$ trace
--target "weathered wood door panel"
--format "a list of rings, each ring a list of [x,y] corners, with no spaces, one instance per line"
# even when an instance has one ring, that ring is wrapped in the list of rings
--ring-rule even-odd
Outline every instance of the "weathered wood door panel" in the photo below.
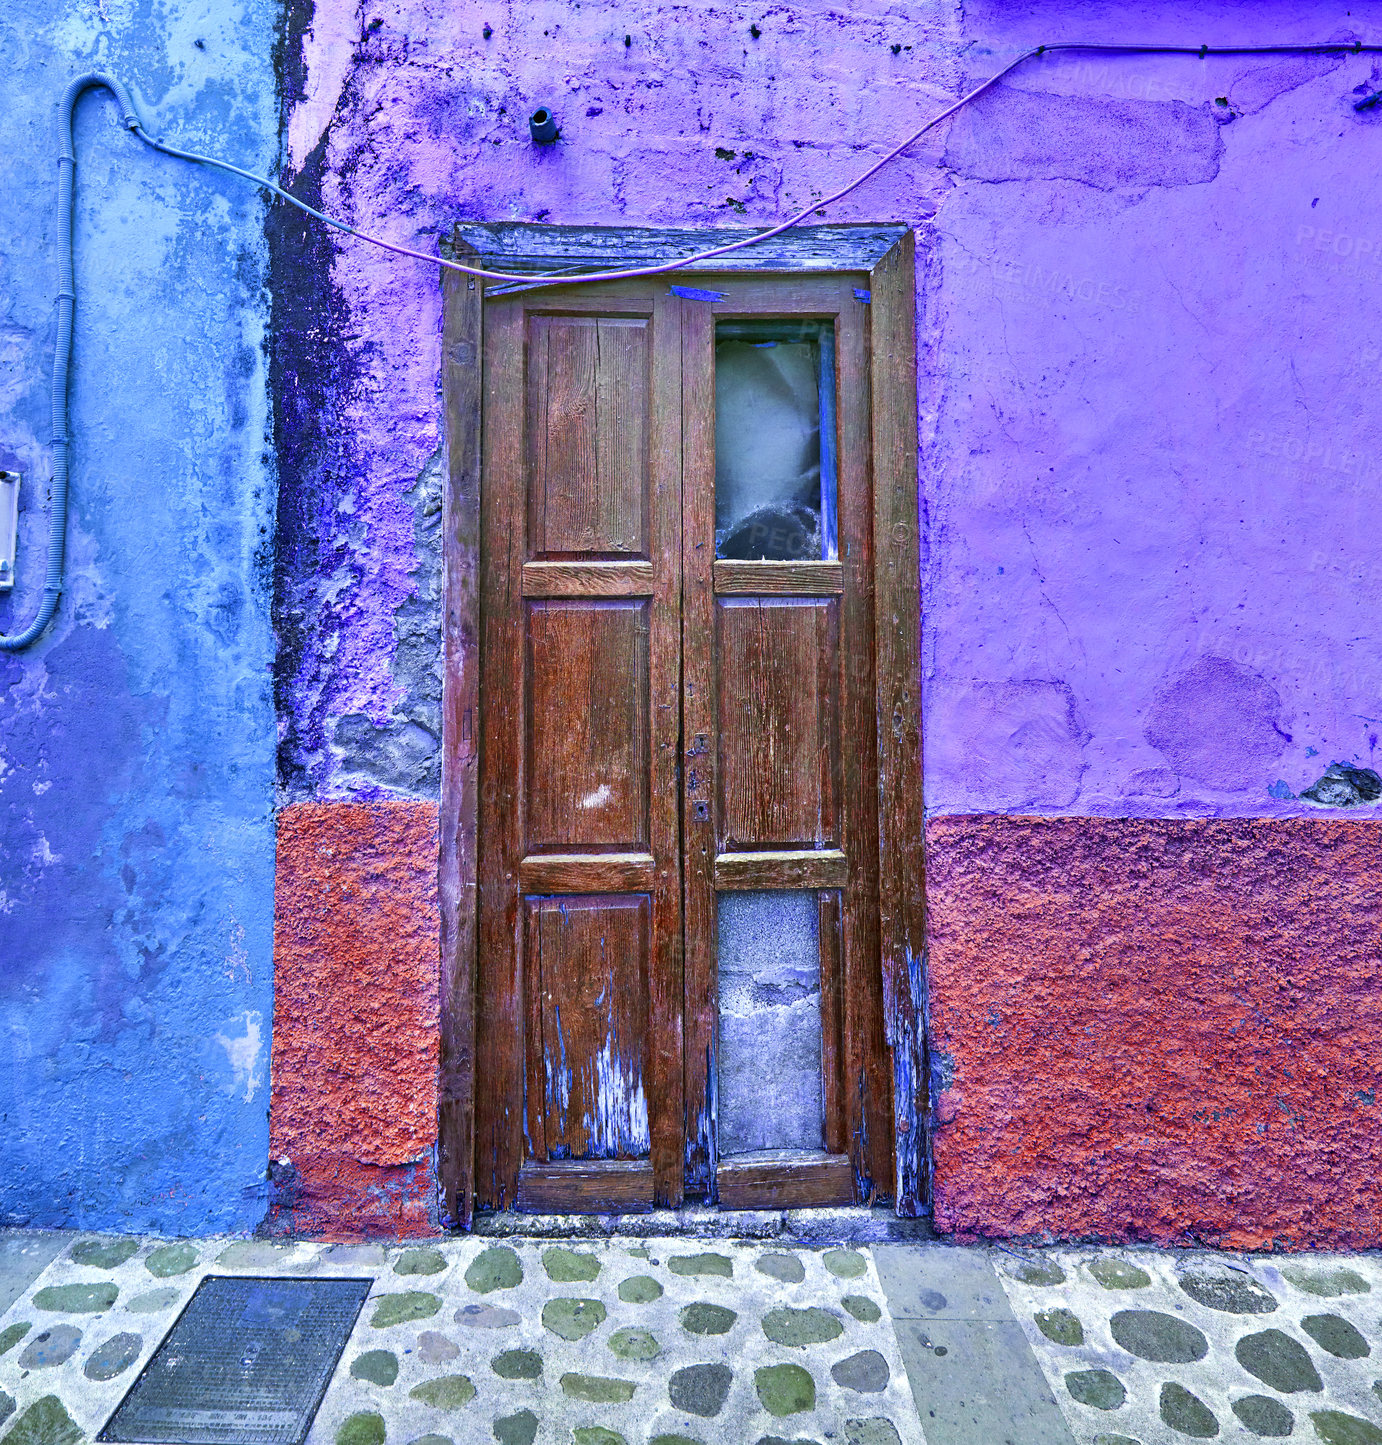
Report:
[[[481,757],[477,1140],[480,1198],[498,1207],[628,1208],[680,1201],[682,1189],[681,930],[676,768],[679,738],[680,356],[674,299],[645,286],[493,305],[486,325],[482,584],[483,698]]]
[[[837,1203],[891,1193],[891,1086],[882,1031],[877,922],[877,809],[873,688],[871,457],[866,276],[781,279],[772,289],[745,278],[716,278],[723,301],[689,319],[683,327],[684,506],[683,551],[684,803],[687,1012],[685,1033],[690,1178],[730,1207]],[[718,558],[717,487],[726,474],[726,437],[716,437],[718,358],[725,335],[761,348],[798,334],[783,319],[813,323],[820,341],[821,527],[811,553],[770,560]],[[764,1091],[763,1108],[773,1109],[772,1081],[756,1075],[753,1029],[772,1035],[773,1009],[764,1007],[741,1045],[726,1006],[724,970],[735,947],[721,931],[724,894],[757,895],[768,917],[791,918],[804,891],[814,890],[820,1026],[820,1126],[817,1146],[753,1150],[716,1138],[729,1087]],[[805,982],[777,971],[755,981],[764,999]]]
[[[525,781],[528,847],[537,852],[558,848],[606,849],[647,853],[650,843],[650,782],[649,603],[647,599],[567,599],[526,599],[527,684]]]
[[[716,598],[714,646],[719,713],[719,802],[725,851],[768,848],[838,848],[840,807],[839,688],[839,606],[836,598],[765,596],[721,596]]]
[[[530,1033],[543,1047],[529,1049],[527,1086],[534,1153],[549,1160],[648,1159],[650,1152],[648,1107],[648,967],[651,950],[651,908],[648,894],[525,898],[524,956],[528,967]]]
[[[530,556],[536,558],[648,557],[650,499],[647,474],[651,365],[650,323],[647,317],[530,314],[528,327],[529,501]]]
[[[481,714],[476,997],[475,1196],[481,1207],[590,1212],[676,1205],[686,1192],[734,1207],[785,1207],[889,1196],[893,1188],[893,1080],[884,1028],[879,895],[880,805],[874,619],[873,373],[866,273],[787,278],[697,277],[718,303],[676,293],[665,278],[504,296],[485,303],[481,520]],[[802,472],[818,501],[781,512],[798,552],[754,554],[761,518],[726,518],[724,436],[717,473],[717,366],[750,374],[780,345],[768,407],[800,403],[803,385],[819,384],[818,459]],[[818,383],[801,367],[807,337]]]

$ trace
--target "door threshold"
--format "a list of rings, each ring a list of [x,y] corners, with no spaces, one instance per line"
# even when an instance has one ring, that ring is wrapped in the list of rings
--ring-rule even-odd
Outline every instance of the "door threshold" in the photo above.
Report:
[[[491,1237],[582,1238],[659,1238],[771,1240],[804,1244],[923,1242],[936,1240],[928,1208],[919,1218],[899,1218],[889,1207],[853,1206],[778,1210],[731,1210],[700,1206],[617,1215],[519,1213],[512,1210],[475,1213],[474,1234]]]

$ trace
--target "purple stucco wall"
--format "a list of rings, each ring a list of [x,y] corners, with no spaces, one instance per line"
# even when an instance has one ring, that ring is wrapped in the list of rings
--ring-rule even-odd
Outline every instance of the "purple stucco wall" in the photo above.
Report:
[[[956,120],[944,157],[954,185],[936,219],[928,323],[928,557],[924,603],[928,806],[932,812],[1073,812],[1163,816],[1280,815],[1309,807],[1268,795],[1278,779],[1298,794],[1334,759],[1370,764],[1378,741],[1375,614],[1381,581],[1366,534],[1382,456],[1382,416],[1369,400],[1376,347],[1359,327],[1382,278],[1382,239],[1363,177],[1378,136],[1376,120],[1353,112],[1354,87],[1378,88],[1371,58],[1131,59],[1101,57],[1044,59]],[[1138,37],[1221,43],[1352,37],[1342,6],[1138,6]],[[1019,27],[992,5],[969,9],[969,30],[990,40],[995,59],[1034,40],[1130,35],[1126,8],[1030,8]]]
[[[1001,920],[988,852],[1020,877],[1032,927],[1010,945],[1042,978],[1069,977],[1071,994],[1048,991],[1033,1027],[1057,1039],[1089,1005],[1056,897],[1061,853],[1032,841],[1058,837],[1107,897],[1080,926],[1108,946],[1108,979],[1128,974],[1117,930],[1145,846],[1168,849],[1156,931],[1135,930],[1136,959],[1156,954],[1207,881],[1223,887],[1237,847],[1254,849],[1244,914],[1279,919],[1280,956],[1301,959],[1319,1039],[1355,1013],[1322,941],[1345,932],[1364,959],[1376,953],[1329,874],[1372,846],[1376,808],[1360,807],[1311,854],[1310,909],[1285,916],[1272,900],[1296,878],[1304,791],[1335,761],[1370,767],[1382,727],[1374,619],[1382,583],[1370,516],[1382,466],[1382,420],[1371,396],[1382,349],[1368,320],[1382,274],[1382,230],[1370,204],[1382,109],[1355,113],[1352,102],[1382,85],[1373,59],[1077,57],[1035,61],[829,213],[829,220],[907,221],[918,231],[925,788],[932,912],[929,1015],[947,1030],[934,1055],[937,1220],[973,1232],[1013,1232],[1013,1195],[1059,1199],[1071,1163],[1005,1140],[999,1169],[965,1143],[1042,1109],[1022,1063],[1025,1033],[997,1027],[975,1001],[973,892]],[[286,156],[301,191],[355,224],[428,251],[462,219],[629,225],[766,223],[835,188],[961,91],[1037,42],[1106,38],[1221,44],[1353,39],[1359,23],[1342,4],[954,4],[748,7],[585,6],[300,0],[289,8],[284,70]],[[289,797],[322,800],[434,797],[438,778],[437,501],[441,484],[440,294],[435,271],[286,220],[273,237],[279,454],[280,771]],[[1143,1182],[1101,1200],[1099,1219],[1047,1210],[1049,1231],[1234,1239],[1231,1201],[1203,1206],[1169,1178],[1149,1205]],[[1166,1040],[1197,1061],[1181,1097],[1189,1118],[1239,1083],[1242,1062],[1228,1015],[1178,1035],[1168,1012]],[[1104,989],[1091,1068],[1116,1091],[1142,1045]],[[1329,1108],[1298,1121],[1303,1149],[1374,1127],[1370,1113]],[[1210,927],[1196,931],[1195,977],[1215,980],[1236,944]],[[1226,828],[1222,848],[1180,847],[1172,820],[1262,820]],[[530,145],[525,118],[540,103],[557,113],[563,139],[547,150]],[[1201,1178],[1213,1140],[1177,1140],[1185,1179]],[[1266,1209],[1252,1237],[1304,1243]],[[1091,1120],[1063,1120],[1077,1142],[1115,1101],[1090,1095]],[[1032,828],[1032,816],[1068,816],[1059,834]],[[1312,1065],[1324,1080],[1341,1064],[1326,1051]],[[1104,820],[1146,819],[1145,838]],[[1014,986],[998,954],[993,988]]]
[[[1382,244],[1366,186],[1379,114],[1352,111],[1355,87],[1374,88],[1372,60],[1071,57],[1036,61],[835,209],[831,219],[902,219],[918,226],[925,260],[921,301],[927,810],[1155,815],[1288,814],[1308,807],[1270,794],[1309,786],[1332,759],[1368,763],[1376,747],[1378,669],[1369,627],[1382,579],[1370,550],[1368,515],[1382,465],[1382,421],[1369,397],[1379,349],[1363,321],[1382,275]],[[415,0],[372,11],[325,0],[292,27],[301,47],[287,102],[288,159],[337,214],[425,250],[458,219],[638,224],[768,222],[840,182],[955,92],[1039,40],[1128,36],[1128,7],[969,6],[963,25],[945,4],[903,21],[881,4],[841,17],[827,6],[678,11],[549,5],[476,7]],[[431,576],[419,515],[436,491],[440,297],[433,272],[357,243],[332,241],[322,307],[343,353],[326,401],[338,455],[303,524],[315,543],[291,579],[319,623],[285,687],[292,775],[318,795],[431,791],[433,774],[372,764],[382,750],[428,750],[415,666],[399,664],[400,612]],[[1139,34],[1197,43],[1353,37],[1343,5],[1138,6]],[[524,119],[539,101],[555,109],[564,135],[551,150],[530,145]]]

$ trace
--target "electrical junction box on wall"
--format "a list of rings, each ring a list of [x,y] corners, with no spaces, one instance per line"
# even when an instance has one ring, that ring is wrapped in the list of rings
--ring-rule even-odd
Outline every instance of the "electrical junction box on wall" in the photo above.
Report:
[[[0,471],[0,591],[11,588],[14,582],[20,473],[11,471]]]

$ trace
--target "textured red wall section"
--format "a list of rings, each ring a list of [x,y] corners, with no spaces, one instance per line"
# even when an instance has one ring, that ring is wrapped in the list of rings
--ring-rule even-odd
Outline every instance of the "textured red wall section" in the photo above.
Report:
[[[1382,1122],[1377,1099],[1382,1052],[1382,824],[1337,820],[1152,820],[951,816],[928,824],[929,992],[935,1102],[935,1220],[940,1229],[965,1233],[1210,1243],[1234,1248],[1382,1246]]]
[[[275,909],[275,997],[270,1128],[272,1199],[268,1228],[275,1233],[302,1233],[336,1238],[436,1233],[436,1187],[432,1161],[437,1134],[438,975],[439,921],[437,897],[438,811],[434,804],[407,802],[292,804],[279,815]]]

